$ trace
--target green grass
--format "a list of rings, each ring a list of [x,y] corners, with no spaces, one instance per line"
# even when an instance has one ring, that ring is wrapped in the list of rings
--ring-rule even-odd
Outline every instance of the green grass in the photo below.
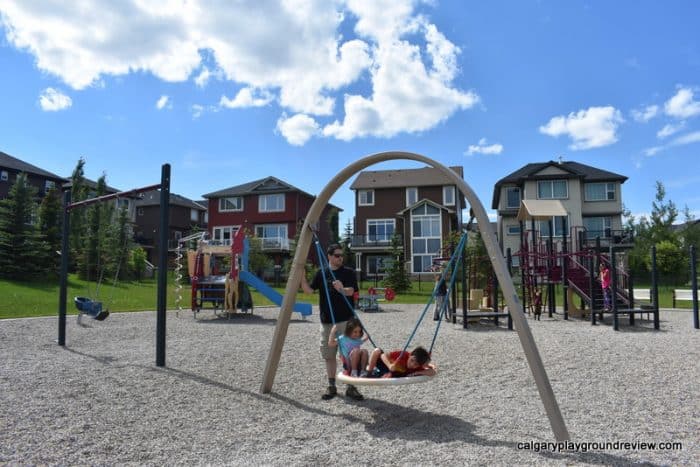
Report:
[[[76,296],[85,296],[94,300],[102,301],[104,306],[113,311],[125,312],[132,311],[155,310],[157,286],[156,279],[148,279],[140,281],[120,282],[115,286],[107,283],[102,283],[96,296],[96,284],[78,279],[76,275],[69,275],[67,314],[78,314],[72,300]],[[58,313],[59,287],[57,278],[50,281],[24,282],[0,280],[0,319],[46,316],[54,316]],[[410,291],[398,294],[392,303],[403,304],[426,304],[432,292],[434,283],[430,281],[414,281]],[[659,286],[660,307],[672,307],[672,289],[681,287],[667,286]],[[167,305],[168,309],[177,309],[174,280],[171,273],[168,280]],[[274,304],[254,290],[251,290],[255,306],[270,306]],[[190,297],[189,285],[185,284],[181,291],[182,300],[180,306],[184,309],[189,309]],[[318,294],[309,295],[299,292],[296,301],[318,304]],[[374,281],[362,281],[361,286],[361,293],[366,294],[369,287],[374,287]],[[677,308],[692,309],[692,301],[679,301]],[[562,287],[557,287],[557,305],[562,305]],[[639,284],[636,288],[649,288],[649,284]],[[283,295],[284,285],[275,289]]]

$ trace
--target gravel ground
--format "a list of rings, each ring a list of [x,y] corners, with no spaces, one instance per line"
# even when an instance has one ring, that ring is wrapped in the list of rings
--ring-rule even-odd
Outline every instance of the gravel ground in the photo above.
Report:
[[[166,368],[155,367],[155,312],[117,313],[100,323],[89,319],[86,327],[78,326],[74,316],[69,317],[66,349],[56,345],[57,318],[0,320],[0,464],[19,465],[405,465],[629,465],[700,465],[700,331],[693,330],[690,312],[662,311],[661,332],[646,321],[614,333],[609,324],[594,326],[578,320],[564,321],[559,316],[529,322],[573,442],[681,442],[682,449],[589,449],[585,452],[521,449],[520,443],[555,441],[515,331],[484,323],[464,331],[459,325],[443,324],[433,353],[440,375],[428,383],[389,388],[363,387],[366,401],[354,402],[341,397],[326,402],[319,398],[325,388],[324,369],[318,351],[318,314],[304,320],[293,315],[272,394],[261,394],[260,385],[279,309],[257,308],[254,315],[237,315],[228,320],[203,311],[195,321],[190,313],[168,312]],[[423,308],[418,305],[396,305],[384,312],[361,315],[374,340],[384,348],[402,347]],[[429,346],[435,323],[431,320],[423,323],[414,343]]]

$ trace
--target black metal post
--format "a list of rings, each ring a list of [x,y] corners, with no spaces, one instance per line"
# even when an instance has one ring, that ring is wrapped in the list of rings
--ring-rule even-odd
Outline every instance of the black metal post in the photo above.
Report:
[[[567,224],[567,219],[564,215],[563,219],[562,246],[562,276],[563,298],[563,302],[564,320],[568,320],[568,264],[569,266],[568,257],[567,232],[568,227]]]
[[[60,281],[59,298],[58,335],[57,343],[61,346],[65,346],[66,336],[67,289],[67,278],[68,272],[69,250],[70,213],[69,208],[71,200],[71,191],[67,189],[64,193],[63,208],[62,240],[61,247]]]
[[[461,298],[463,314],[463,318],[466,323],[467,296],[467,268],[466,264],[467,260],[467,251],[465,246],[462,251],[461,272],[462,270],[461,284],[462,282]],[[453,314],[453,324],[456,324],[456,308]]]
[[[498,281],[496,273],[495,274],[495,270],[492,275],[492,282],[493,286],[492,291],[492,309],[495,314],[494,318],[494,322],[495,326],[499,325],[498,315],[499,310],[498,295]]]
[[[654,310],[654,328],[658,330],[660,328],[659,317],[659,307],[658,284],[657,268],[656,259],[656,246],[652,244],[651,251],[652,273],[652,295]]]
[[[615,254],[612,244],[609,247],[609,255],[610,267],[611,281],[609,294],[611,295],[611,303],[613,315],[613,328],[615,331],[619,330],[619,323],[617,302],[616,298],[617,290],[617,274],[615,260]],[[602,293],[605,293],[604,289]],[[630,316],[634,316],[631,313]],[[631,321],[630,324],[634,324]]]
[[[594,325],[596,324],[596,320],[595,313],[596,311],[594,303],[594,283],[595,279],[594,270],[594,259],[591,255],[589,258],[588,256],[589,280],[589,290],[590,304],[591,324]]]
[[[554,285],[552,279],[552,261],[554,253],[553,248],[553,234],[554,224],[551,218],[548,221],[549,231],[549,235],[547,249],[547,259],[546,264],[548,284],[547,288],[548,298],[548,315],[550,318],[553,316],[555,303],[554,296]]]
[[[160,224],[158,278],[157,305],[156,348],[156,366],[165,367],[166,332],[167,281],[169,222],[170,167],[170,164],[164,164],[162,167],[160,190]]]
[[[693,313],[694,329],[700,329],[700,324],[698,306],[698,291],[697,276],[696,249],[694,245],[690,245],[690,265],[691,279],[692,297]]]

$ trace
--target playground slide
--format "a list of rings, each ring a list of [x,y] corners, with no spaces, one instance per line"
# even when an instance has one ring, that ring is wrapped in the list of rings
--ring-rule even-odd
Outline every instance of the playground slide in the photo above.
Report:
[[[242,281],[254,288],[264,296],[280,307],[283,299],[282,295],[266,284],[256,276],[247,271],[240,271],[239,276]],[[307,303],[302,303],[296,302],[293,307],[293,311],[300,313],[303,316],[311,315],[312,311],[312,305]]]

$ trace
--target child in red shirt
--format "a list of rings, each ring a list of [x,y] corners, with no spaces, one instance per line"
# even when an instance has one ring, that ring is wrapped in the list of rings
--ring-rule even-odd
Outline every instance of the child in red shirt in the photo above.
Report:
[[[368,364],[368,372],[371,377],[379,378],[377,377],[389,378],[409,376],[434,376],[436,373],[436,368],[434,364],[430,363],[430,355],[425,348],[418,346],[411,352],[396,350],[392,351],[387,354],[378,348],[373,351]]]

